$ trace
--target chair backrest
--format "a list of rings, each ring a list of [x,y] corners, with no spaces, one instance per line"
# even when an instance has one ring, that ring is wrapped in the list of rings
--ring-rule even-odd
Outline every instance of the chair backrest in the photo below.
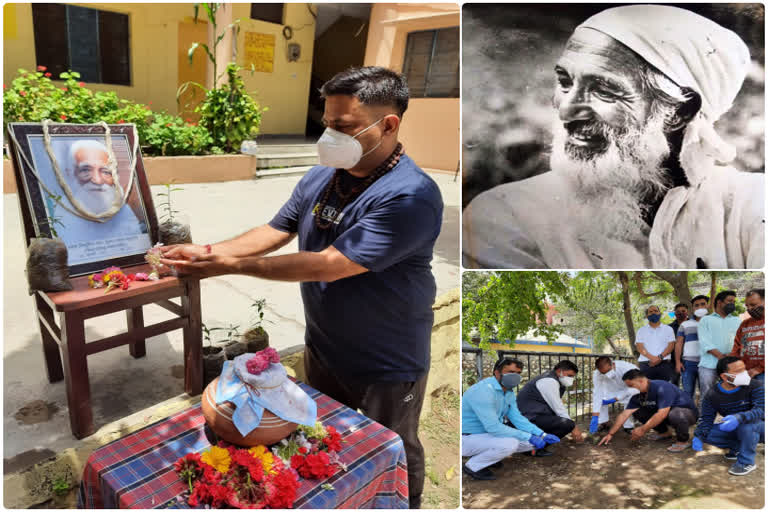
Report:
[[[9,123],[7,127],[10,153],[17,188],[20,211],[24,232],[25,241],[28,247],[32,238],[52,236],[44,203],[45,199],[37,183],[36,170],[29,168],[34,162],[29,136],[41,136],[43,131],[42,123]],[[146,219],[147,229],[152,245],[158,242],[158,223],[150,188],[139,149],[136,153],[137,158],[133,185],[124,208],[132,208],[136,214],[136,205],[143,206],[142,218]],[[109,125],[119,170],[124,170],[135,150],[134,143],[135,126],[131,124]],[[99,271],[108,266],[128,267],[145,263],[143,254],[134,254],[93,263],[70,265],[70,275],[75,276]],[[52,137],[64,135],[69,137],[101,135],[105,133],[103,126],[97,125],[51,124],[49,132]],[[115,139],[122,139],[123,134],[127,138],[128,148],[115,147]]]

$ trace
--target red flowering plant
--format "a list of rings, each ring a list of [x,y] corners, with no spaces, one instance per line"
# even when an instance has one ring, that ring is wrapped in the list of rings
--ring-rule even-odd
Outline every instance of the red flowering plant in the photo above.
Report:
[[[297,472],[286,465],[263,445],[250,448],[240,448],[222,442],[201,454],[189,454],[177,461],[173,466],[179,476],[189,487],[186,499],[188,504],[193,507],[202,506],[217,508],[224,506],[239,508],[291,508],[296,498],[298,483]]]

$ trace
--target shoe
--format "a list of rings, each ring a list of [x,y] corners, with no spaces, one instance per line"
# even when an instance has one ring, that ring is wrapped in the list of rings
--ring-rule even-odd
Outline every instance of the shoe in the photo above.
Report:
[[[524,455],[528,456],[541,457],[546,457],[554,455],[554,453],[549,451],[545,449],[537,449],[539,450],[535,450],[535,455],[532,455],[531,452],[524,452]]]
[[[493,464],[490,466],[488,467],[495,469],[500,469],[503,467],[503,463],[502,461],[498,461],[498,462]]]
[[[730,449],[724,456],[725,459],[731,461],[735,461],[737,460],[738,452],[732,449]]]
[[[752,464],[747,464],[743,465],[738,463],[734,463],[728,471],[729,474],[737,476],[743,476],[748,474],[756,469],[756,465]]]
[[[476,480],[495,480],[496,477],[491,470],[487,468],[487,467],[477,471],[473,471],[464,464],[463,467],[463,472],[471,477]]]
[[[683,451],[690,446],[690,444],[686,442],[675,442],[675,443],[668,447],[667,450],[674,453],[681,452]]]

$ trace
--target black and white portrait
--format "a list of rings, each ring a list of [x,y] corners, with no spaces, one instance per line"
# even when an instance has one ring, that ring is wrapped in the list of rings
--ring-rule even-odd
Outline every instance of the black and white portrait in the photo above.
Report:
[[[463,129],[463,263],[468,268],[667,268],[754,269],[764,267],[764,7],[759,4],[640,5],[622,4],[468,4],[463,7],[463,72],[462,95]]]

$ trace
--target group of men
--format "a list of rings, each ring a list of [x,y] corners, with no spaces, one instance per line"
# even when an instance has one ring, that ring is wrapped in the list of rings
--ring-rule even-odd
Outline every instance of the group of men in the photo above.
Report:
[[[694,317],[687,319],[687,304],[675,306],[675,321],[669,325],[661,323],[661,313],[657,305],[646,308],[648,324],[638,330],[636,341],[639,354],[638,365],[604,356],[598,357],[595,362],[592,414],[589,429],[590,434],[609,429],[597,446],[608,445],[622,427],[634,442],[646,436],[651,440],[674,440],[668,451],[681,452],[689,446],[701,452],[704,443],[728,449],[725,458],[733,463],[727,472],[738,477],[754,471],[756,446],[764,440],[764,289],[753,289],[746,293],[745,304],[749,318],[742,320],[734,315],[736,294],[732,291],[720,292],[715,299],[713,313],[709,313],[709,297],[697,296],[692,301]],[[562,360],[551,370],[528,381],[516,396],[514,391],[520,383],[524,366],[520,360],[501,358],[495,365],[492,376],[482,380],[465,391],[462,402],[462,455],[469,458],[463,467],[465,473],[477,480],[495,480],[492,468],[500,468],[504,458],[518,452],[538,457],[554,455],[544,447],[557,443],[569,433],[575,442],[583,442],[584,436],[563,403],[562,398],[579,369],[572,361]],[[610,409],[614,403],[621,403],[625,408],[609,427]],[[695,399],[695,384],[698,380],[700,388],[700,414]],[[718,414],[723,417],[721,422],[714,423]],[[689,431],[695,426],[693,442]],[[678,384],[682,374],[683,390]]]

